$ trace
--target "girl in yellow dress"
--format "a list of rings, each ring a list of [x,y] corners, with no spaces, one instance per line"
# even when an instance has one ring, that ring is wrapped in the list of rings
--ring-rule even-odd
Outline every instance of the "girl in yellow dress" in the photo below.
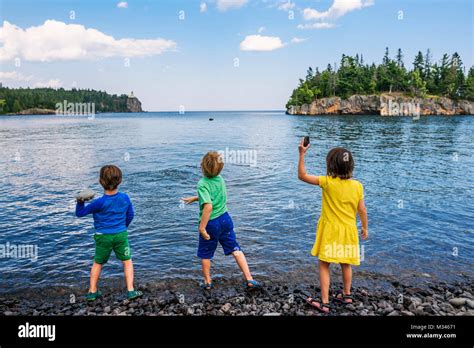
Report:
[[[330,276],[329,267],[331,263],[336,263],[341,265],[343,280],[343,291],[337,294],[334,299],[345,304],[354,302],[351,293],[352,271],[351,265],[360,265],[359,239],[356,223],[356,216],[358,212],[362,225],[361,235],[364,240],[368,238],[368,221],[362,184],[352,178],[354,162],[351,152],[341,147],[331,149],[326,158],[326,176],[320,176],[310,175],[306,173],[304,161],[305,154],[311,144],[304,145],[304,138],[299,146],[298,178],[307,183],[320,186],[322,190],[322,206],[321,213],[318,223],[315,242],[311,254],[319,258],[319,266],[321,293],[321,302],[317,301],[311,297],[307,299],[308,303],[325,314],[330,312],[329,296]]]

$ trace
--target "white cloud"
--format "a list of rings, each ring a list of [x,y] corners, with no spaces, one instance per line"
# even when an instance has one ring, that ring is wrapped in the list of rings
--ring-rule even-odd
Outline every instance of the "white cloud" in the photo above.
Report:
[[[128,3],[124,1],[117,3],[117,7],[120,8],[128,8]]]
[[[136,39],[130,38],[118,39],[91,28],[86,28],[82,25],[66,23],[54,20],[47,20],[41,25],[24,29],[5,21],[0,29],[0,61],[13,59],[18,57],[26,61],[44,61],[94,59],[117,57],[142,57],[158,55],[164,52],[176,49],[177,45],[174,41],[160,38],[152,39]]]
[[[281,3],[278,7],[279,10],[288,11],[294,8],[295,7],[295,3],[293,3],[289,0],[286,2]]]
[[[267,29],[263,26],[262,26],[258,29],[258,33],[261,33]]]
[[[334,0],[331,6],[328,10],[321,12],[311,8],[305,8],[303,11],[303,16],[305,20],[311,20],[334,19],[343,16],[349,12],[370,6],[374,4],[374,0]]]
[[[207,4],[205,2],[201,2],[200,5],[200,12],[202,13],[207,11]]]
[[[217,0],[217,8],[221,11],[226,11],[231,9],[235,9],[243,7],[248,1],[249,0]]]
[[[240,44],[240,50],[245,51],[270,51],[282,48],[284,44],[279,37],[264,36],[258,35],[250,35],[245,37],[245,38]]]
[[[33,85],[34,88],[54,88],[56,89],[62,87],[62,84],[60,80],[58,79],[52,79],[46,82],[38,82]]]
[[[8,72],[0,72],[0,81],[10,80],[19,81],[30,81],[33,77],[32,75],[26,76],[16,71],[12,71]]]
[[[335,26],[335,24],[327,22],[316,22],[318,23],[304,24],[300,24],[296,27],[299,29],[327,29],[334,28]]]
[[[306,39],[308,38],[301,38],[295,37],[291,39],[291,42],[295,44],[301,43],[308,40]]]

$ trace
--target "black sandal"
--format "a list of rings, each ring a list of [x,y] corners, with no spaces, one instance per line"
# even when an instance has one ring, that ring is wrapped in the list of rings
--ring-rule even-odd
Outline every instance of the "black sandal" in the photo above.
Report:
[[[349,304],[353,304],[355,300],[351,294],[346,295],[341,292],[338,292],[335,297],[334,295],[334,300],[346,305]],[[351,300],[350,302],[347,300]]]
[[[319,311],[325,314],[329,314],[331,310],[331,307],[329,303],[325,303],[319,302],[314,299],[310,297],[309,296],[306,300],[306,302],[314,308],[315,308]]]

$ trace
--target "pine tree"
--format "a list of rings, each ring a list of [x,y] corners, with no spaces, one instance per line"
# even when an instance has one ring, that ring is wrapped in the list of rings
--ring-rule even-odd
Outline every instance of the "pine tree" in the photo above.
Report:
[[[386,47],[385,52],[383,59],[383,65],[388,66],[389,62],[390,62],[389,53],[389,49],[390,48]]]
[[[424,60],[423,55],[421,51],[419,51],[415,57],[415,59],[413,63],[413,70],[418,70],[421,77],[423,74],[423,70]]]
[[[307,74],[305,79],[307,82],[311,80],[312,79],[314,75],[312,67],[309,67],[307,71]]]
[[[404,68],[403,57],[403,56],[401,48],[399,48],[397,52],[397,54],[396,58],[398,67],[402,68],[403,66]]]
[[[474,67],[470,67],[467,77],[463,85],[462,92],[462,98],[470,100],[474,100]]]
[[[426,82],[428,82],[430,80],[431,76],[431,59],[432,57],[430,49],[427,49],[426,53],[425,53],[423,70],[423,74],[422,76],[425,81]]]

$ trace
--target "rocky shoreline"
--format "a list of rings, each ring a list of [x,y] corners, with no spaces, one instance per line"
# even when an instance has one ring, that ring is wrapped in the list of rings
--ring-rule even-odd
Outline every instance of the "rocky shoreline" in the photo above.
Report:
[[[458,115],[474,115],[474,102],[467,100],[454,100],[444,97],[411,97],[397,93],[390,94],[389,93],[378,95],[353,95],[346,99],[338,97],[334,97],[315,99],[312,103],[299,106],[290,106],[287,110],[287,114],[294,115],[369,115],[392,116],[408,116],[413,117],[435,115],[451,116]]]
[[[211,291],[200,290],[195,281],[187,280],[171,280],[145,284],[137,287],[144,292],[143,298],[132,301],[126,300],[124,290],[118,287],[102,287],[103,297],[92,303],[85,302],[84,292],[73,288],[61,287],[38,290],[30,289],[25,291],[0,295],[0,315],[5,316],[27,315],[32,316],[227,316],[304,316],[323,315],[305,303],[305,298],[309,296],[319,296],[319,287],[315,285],[292,284],[279,281],[263,280],[263,290],[246,291],[237,280],[220,279],[216,283],[216,288]],[[371,285],[354,286],[353,291],[355,302],[346,306],[333,302],[331,315],[346,316],[474,316],[473,284],[469,280],[454,283],[438,282],[426,282],[422,285],[409,286],[394,280],[387,281],[374,278]],[[333,283],[331,290],[335,291],[340,289],[343,284]]]
[[[9,113],[5,115],[7,115],[11,116],[30,115],[52,115],[56,114],[56,110],[52,109],[34,108],[29,108],[31,109],[26,109],[18,112],[16,113]]]

